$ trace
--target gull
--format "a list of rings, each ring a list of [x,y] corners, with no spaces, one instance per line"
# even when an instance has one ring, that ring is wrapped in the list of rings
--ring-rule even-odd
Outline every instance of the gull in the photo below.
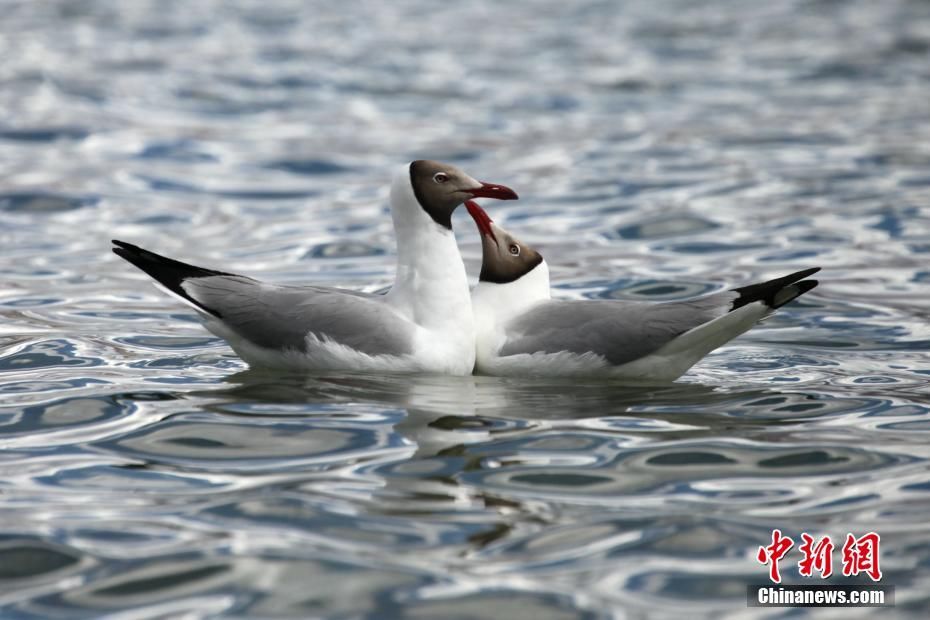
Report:
[[[394,284],[385,295],[319,286],[284,286],[264,282],[245,276],[187,264],[115,239],[113,251],[152,277],[160,288],[194,308],[209,331],[227,341],[234,351],[252,367],[310,370],[346,370],[380,372],[424,372],[466,376],[473,371],[475,335],[468,283],[465,270],[452,230],[451,215],[460,204],[472,197],[516,199],[516,192],[502,185],[479,182],[453,165],[422,159],[399,168],[391,182],[390,203],[397,244],[397,266]]]
[[[548,264],[538,252],[496,224],[479,205],[470,200],[465,203],[482,236],[482,264],[478,284],[471,293],[476,329],[476,373],[511,376],[586,376],[615,378],[633,383],[661,383],[674,381],[707,354],[744,332],[777,309],[818,285],[818,281],[804,279],[820,270],[812,267],[783,277],[689,300],[664,302],[634,302],[615,300],[551,300]]]

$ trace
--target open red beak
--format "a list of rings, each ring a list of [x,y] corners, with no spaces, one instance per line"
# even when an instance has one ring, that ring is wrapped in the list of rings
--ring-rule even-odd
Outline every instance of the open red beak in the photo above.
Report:
[[[481,187],[473,189],[462,190],[476,198],[484,197],[485,198],[492,198],[502,200],[513,200],[518,199],[518,195],[511,189],[505,186],[496,184],[491,184],[482,182]]]
[[[489,236],[496,242],[497,241],[491,226],[492,220],[484,210],[476,203],[473,201],[469,200],[464,203],[469,213],[475,222],[481,234]]]

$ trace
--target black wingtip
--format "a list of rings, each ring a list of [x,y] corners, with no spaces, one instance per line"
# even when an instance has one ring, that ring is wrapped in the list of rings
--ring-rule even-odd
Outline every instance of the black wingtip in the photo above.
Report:
[[[795,284],[801,290],[801,294],[805,293],[814,288],[819,284],[819,280],[805,280]]]
[[[820,282],[816,280],[804,280],[792,284],[782,289],[774,298],[774,303],[770,306],[774,309],[779,308],[789,303],[817,286]]]
[[[137,246],[118,240],[111,240],[115,247],[110,248],[114,254],[132,263],[133,262],[130,258],[133,251],[139,252],[142,249]]]
[[[815,267],[807,269],[785,276],[788,278],[793,278],[804,279],[811,275],[821,271],[821,267]]]
[[[783,277],[764,282],[733,289],[739,296],[733,303],[731,311],[753,302],[760,301],[773,309],[779,308],[812,289],[820,283],[816,280],[804,280],[809,276],[820,271],[821,267],[815,267],[796,272]]]
[[[113,252],[147,274],[169,290],[187,300],[203,310],[217,317],[221,317],[219,312],[204,305],[189,295],[182,286],[185,280],[192,278],[215,276],[233,276],[234,274],[199,267],[168,258],[126,242],[115,239],[111,241],[116,247],[111,248]]]

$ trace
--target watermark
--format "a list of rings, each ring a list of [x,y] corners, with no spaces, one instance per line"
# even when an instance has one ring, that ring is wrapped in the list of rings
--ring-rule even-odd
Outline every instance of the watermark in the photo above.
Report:
[[[848,577],[864,574],[869,576],[872,581],[879,582],[882,577],[879,558],[880,548],[880,536],[874,532],[869,532],[857,538],[851,533],[847,534],[842,550],[842,575]],[[798,547],[803,557],[797,564],[801,576],[812,577],[816,571],[823,580],[833,574],[833,556],[834,544],[829,536],[824,536],[815,543],[815,539],[806,532],[801,535],[803,543]],[[777,584],[781,583],[779,563],[794,546],[794,541],[791,537],[783,535],[779,528],[772,531],[772,543],[767,546],[760,546],[757,553],[757,559],[761,564],[769,566],[769,580]]]
[[[894,585],[787,585],[783,586],[761,585],[749,585],[747,589],[747,605],[753,607],[894,607]]]
[[[841,607],[845,606],[866,607],[890,607],[894,605],[894,586],[865,584],[847,585],[781,585],[782,577],[780,564],[795,546],[795,540],[774,528],[769,545],[759,547],[756,558],[759,563],[768,567],[769,579],[774,585],[752,585],[747,587],[747,604],[756,607]],[[844,577],[866,576],[874,582],[879,582],[882,578],[880,563],[880,535],[874,532],[868,532],[860,537],[848,532],[840,549],[840,560],[839,571]],[[802,577],[826,579],[834,574],[834,551],[837,547],[829,535],[818,539],[804,531],[797,549],[802,557],[797,561],[798,573]]]

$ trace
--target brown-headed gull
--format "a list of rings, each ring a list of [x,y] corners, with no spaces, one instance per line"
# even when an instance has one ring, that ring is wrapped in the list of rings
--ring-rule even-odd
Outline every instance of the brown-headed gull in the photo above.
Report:
[[[384,295],[317,286],[284,286],[265,283],[245,276],[189,265],[114,239],[114,252],[154,278],[163,289],[193,307],[202,316],[206,329],[226,340],[237,354],[252,366],[320,370],[353,370],[383,372],[424,372],[463,375],[473,372],[475,332],[465,269],[452,231],[451,214],[465,200],[474,197],[517,199],[517,194],[505,186],[479,182],[455,166],[422,159],[402,167],[394,176],[389,197],[397,244],[397,267],[394,286]]]
[[[804,279],[820,270],[814,267],[776,279],[684,301],[656,302],[633,302],[614,300],[554,300],[550,298],[549,270],[542,255],[493,222],[486,212],[472,200],[465,203],[481,234],[483,254],[479,282],[471,293],[476,329],[476,373],[517,376],[604,376],[634,382],[667,382],[675,380],[706,355],[747,330],[770,313],[817,286],[818,281]]]

